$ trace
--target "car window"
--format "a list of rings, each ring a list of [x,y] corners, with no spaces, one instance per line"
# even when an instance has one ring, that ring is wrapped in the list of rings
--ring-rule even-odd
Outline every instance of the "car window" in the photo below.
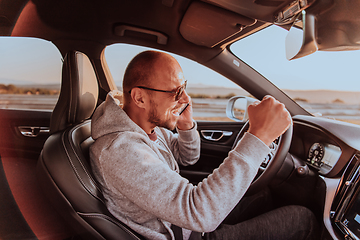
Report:
[[[237,95],[241,95],[250,96],[247,92],[228,79],[210,69],[183,57],[174,54],[170,54],[177,59],[183,70],[185,77],[188,81],[187,92],[192,98],[193,104],[193,116],[195,120],[206,121],[231,121],[226,115],[226,106],[230,97]],[[125,44],[115,44],[105,48],[105,58],[116,86],[121,90],[123,76],[127,65],[136,54],[149,49],[148,48]]]
[[[60,89],[61,78],[62,58],[60,53],[54,44],[44,40],[33,38],[7,37],[0,37],[0,108],[5,109],[31,109],[52,110],[57,102]]]
[[[360,60],[360,51],[347,51],[331,52],[319,51],[305,57],[289,61],[286,59],[285,50],[285,39],[287,34],[287,30],[274,25],[236,42],[231,45],[230,49],[235,55],[272,82],[308,111],[316,116],[321,116],[345,121],[353,123],[360,124],[360,111],[359,107],[360,99],[360,68],[358,67]]]

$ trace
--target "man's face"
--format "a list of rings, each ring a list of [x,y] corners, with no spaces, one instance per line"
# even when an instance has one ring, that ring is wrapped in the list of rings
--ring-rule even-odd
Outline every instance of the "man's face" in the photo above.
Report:
[[[181,96],[177,101],[175,98],[175,94],[171,93],[161,92],[151,92],[150,108],[148,112],[148,121],[155,126],[163,127],[172,130],[176,128],[177,122],[179,119],[179,113],[184,105],[190,101],[190,98],[184,90]],[[171,67],[165,68],[156,76],[153,88],[159,89],[167,91],[175,91],[185,83],[183,73],[180,67],[176,62]]]
[[[169,93],[151,94],[152,97],[150,101],[150,109],[148,115],[148,122],[152,123],[155,126],[163,127],[172,130],[176,128],[177,122],[179,118],[179,113],[184,105],[184,104],[189,102],[189,97],[185,91],[184,91],[181,97],[178,101],[175,100],[175,96]],[[182,84],[178,85],[181,86]]]

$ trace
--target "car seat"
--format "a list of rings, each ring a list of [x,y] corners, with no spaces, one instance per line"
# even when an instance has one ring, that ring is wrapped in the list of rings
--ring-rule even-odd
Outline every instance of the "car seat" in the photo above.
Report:
[[[118,239],[131,240],[143,238],[111,214],[106,207],[102,191],[92,173],[89,162],[89,148],[93,142],[91,135],[91,116],[97,105],[99,88],[96,75],[89,59],[85,54],[77,51],[71,51],[65,55],[63,66],[61,92],[50,121],[50,135],[45,143],[38,162],[37,173],[42,188],[52,204],[79,235],[86,239]]]

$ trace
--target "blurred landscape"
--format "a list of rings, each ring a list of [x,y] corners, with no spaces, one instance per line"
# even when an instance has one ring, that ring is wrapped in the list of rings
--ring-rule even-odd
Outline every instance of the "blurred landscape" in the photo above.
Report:
[[[285,90],[286,93],[303,107],[311,113],[320,116],[338,119],[357,124],[360,124],[360,92],[330,91],[323,90],[313,91],[303,91]],[[60,84],[46,85],[10,85],[0,84],[0,108],[5,109],[29,109],[52,110],[56,104],[60,88]],[[199,120],[226,121],[230,120],[226,116],[226,106],[229,98],[237,95],[250,96],[250,94],[241,89],[209,86],[200,84],[194,85],[188,84],[187,93],[193,98],[194,119]]]

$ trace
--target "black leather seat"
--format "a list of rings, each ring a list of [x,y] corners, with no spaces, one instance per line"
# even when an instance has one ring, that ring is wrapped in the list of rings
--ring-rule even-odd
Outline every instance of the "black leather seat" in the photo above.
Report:
[[[61,94],[52,116],[50,127],[50,136],[44,146],[38,162],[38,177],[45,193],[51,202],[68,223],[85,239],[122,239],[131,240],[143,238],[115,218],[106,208],[102,192],[91,171],[89,163],[89,148],[93,141],[91,137],[91,122],[90,118],[96,106],[98,97],[98,85],[96,75],[89,59],[85,54],[73,51],[68,53],[64,59]]]

